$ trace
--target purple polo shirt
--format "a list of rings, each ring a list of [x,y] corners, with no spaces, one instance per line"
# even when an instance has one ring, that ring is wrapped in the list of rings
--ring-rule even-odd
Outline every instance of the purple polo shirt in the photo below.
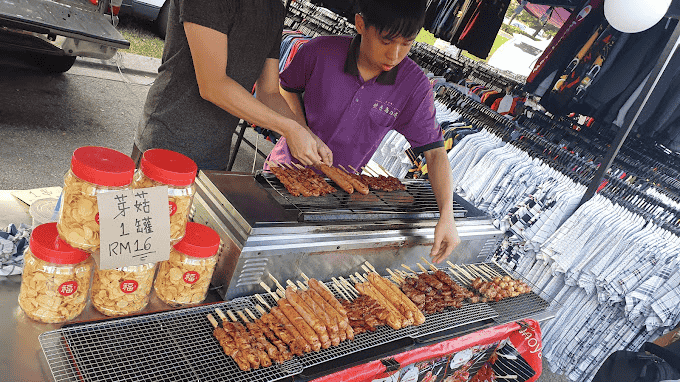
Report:
[[[288,67],[280,75],[281,86],[288,91],[304,94],[304,107],[309,127],[333,152],[334,164],[360,168],[368,162],[389,130],[393,129],[404,135],[416,153],[443,146],[443,139],[440,127],[436,124],[432,88],[427,78],[417,64],[407,57],[398,66],[368,81],[364,81],[359,74],[357,63],[360,39],[360,35],[354,38],[344,36],[325,36],[315,38],[302,46]],[[286,141],[283,137],[275,146],[268,159],[286,163],[291,162],[291,156]]]

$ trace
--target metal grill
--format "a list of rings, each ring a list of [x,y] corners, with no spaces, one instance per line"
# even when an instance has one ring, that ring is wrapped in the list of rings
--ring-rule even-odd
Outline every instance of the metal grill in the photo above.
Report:
[[[109,381],[197,381],[201,380],[222,381],[244,380],[255,381],[276,381],[299,373],[303,370],[297,360],[292,360],[280,365],[243,372],[231,358],[225,355],[217,340],[212,335],[212,327],[206,318],[207,313],[214,313],[214,308],[240,310],[247,307],[253,310],[253,306],[248,299],[238,299],[228,302],[162,313],[70,327],[44,333],[39,339],[55,381],[87,381],[100,382]]]
[[[504,299],[498,302],[488,302],[488,304],[497,314],[494,320],[498,323],[505,323],[515,321],[519,319],[525,318],[530,314],[546,310],[548,308],[550,300],[545,293],[529,282],[518,274],[509,272],[492,262],[493,263],[482,263],[502,275],[508,275],[516,279],[521,280],[531,287],[532,291],[528,293],[518,296]],[[470,280],[464,279],[460,279],[457,275],[449,273],[450,276],[462,286],[470,287]],[[480,264],[463,264],[457,266],[466,270],[473,269]]]
[[[406,186],[406,190],[389,192],[379,191],[371,191],[367,196],[358,193],[348,194],[333,182],[327,179],[328,183],[337,189],[337,192],[317,197],[292,196],[274,175],[260,172],[257,176],[260,183],[274,191],[271,195],[285,208],[296,209],[300,212],[298,216],[300,221],[372,221],[388,219],[429,219],[434,220],[439,218],[438,206],[430,185],[429,181],[404,179],[400,181]],[[464,218],[468,212],[461,206],[454,201],[454,218]]]
[[[488,305],[481,303],[475,304],[465,304],[460,308],[448,308],[443,312],[427,315],[424,323],[416,327],[418,337],[422,337],[433,334],[452,329],[466,325],[496,318],[499,314]]]

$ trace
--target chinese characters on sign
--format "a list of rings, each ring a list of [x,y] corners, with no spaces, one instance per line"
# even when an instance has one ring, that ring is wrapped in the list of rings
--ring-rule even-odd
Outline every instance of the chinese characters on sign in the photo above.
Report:
[[[170,248],[170,226],[169,219],[167,186],[140,189],[115,191],[98,194],[98,199],[101,231],[100,262],[100,269],[110,269],[168,260]]]

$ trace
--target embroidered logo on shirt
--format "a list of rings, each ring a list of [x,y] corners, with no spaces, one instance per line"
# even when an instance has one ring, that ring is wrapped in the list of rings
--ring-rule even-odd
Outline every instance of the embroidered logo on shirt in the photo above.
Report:
[[[393,104],[389,102],[375,101],[373,105],[373,109],[376,109],[382,112],[395,118],[396,119],[401,111],[396,108],[395,108]]]

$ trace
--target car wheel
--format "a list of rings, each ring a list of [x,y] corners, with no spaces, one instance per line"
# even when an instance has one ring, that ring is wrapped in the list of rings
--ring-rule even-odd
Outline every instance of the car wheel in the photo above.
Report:
[[[165,39],[167,31],[168,24],[170,0],[166,0],[161,9],[155,21],[156,30],[159,36],[163,39]]]
[[[76,60],[76,56],[62,56],[42,54],[32,54],[31,57],[33,61],[42,71],[46,73],[53,74],[63,73],[67,71],[72,67]]]

